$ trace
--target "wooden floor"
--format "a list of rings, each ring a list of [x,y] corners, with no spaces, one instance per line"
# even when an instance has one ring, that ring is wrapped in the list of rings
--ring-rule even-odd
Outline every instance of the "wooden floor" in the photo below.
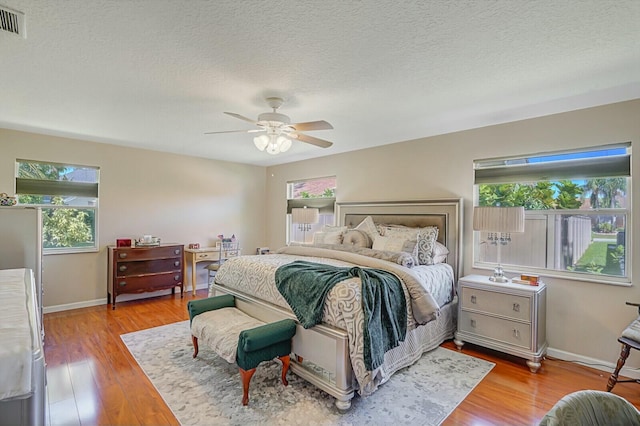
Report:
[[[128,351],[119,336],[124,333],[145,329],[188,319],[186,303],[194,297],[185,293],[184,297],[170,295],[136,301],[119,303],[116,310],[103,306],[46,314],[44,319],[49,405],[49,420],[51,425],[178,425],[177,421]],[[469,345],[464,348],[464,353],[496,363],[495,367],[445,421],[444,425],[535,425],[550,408],[564,395],[582,389],[605,390],[608,373],[567,362],[547,359],[537,374],[531,374],[523,361]],[[632,382],[615,386],[614,392],[640,407],[640,386]],[[206,297],[206,291],[200,290],[196,298]],[[456,348],[451,341],[442,345],[451,349]]]

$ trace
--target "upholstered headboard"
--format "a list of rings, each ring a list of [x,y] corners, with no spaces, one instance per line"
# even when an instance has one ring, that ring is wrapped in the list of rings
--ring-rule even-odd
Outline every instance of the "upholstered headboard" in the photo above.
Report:
[[[453,268],[457,279],[460,275],[462,266],[461,249],[462,227],[462,199],[441,199],[439,200],[401,201],[389,202],[344,202],[336,203],[336,211],[339,224],[347,226],[351,228],[357,226],[365,217],[371,216],[375,224],[390,224],[414,227],[437,226],[439,230],[438,235],[438,241],[446,246],[450,252],[447,261]]]

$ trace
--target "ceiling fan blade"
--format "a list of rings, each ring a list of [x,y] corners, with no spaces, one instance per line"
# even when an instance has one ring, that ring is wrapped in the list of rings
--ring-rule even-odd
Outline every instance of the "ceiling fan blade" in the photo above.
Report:
[[[205,134],[213,134],[232,133],[240,133],[238,132],[249,133],[262,132],[266,130],[264,129],[253,129],[249,130],[239,130],[221,131],[209,132],[205,132]]]
[[[333,126],[329,123],[323,120],[318,121],[290,124],[289,126],[293,128],[297,131],[327,130],[333,129]]]
[[[258,123],[254,120],[238,114],[230,112],[223,112],[226,114],[239,119],[255,124]]]
[[[333,145],[333,143],[328,141],[310,136],[300,133],[291,133],[289,136],[294,139],[314,145],[323,148],[327,148]]]

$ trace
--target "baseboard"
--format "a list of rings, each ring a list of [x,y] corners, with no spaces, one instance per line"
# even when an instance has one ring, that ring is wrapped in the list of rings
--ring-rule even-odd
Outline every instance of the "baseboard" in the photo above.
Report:
[[[64,311],[83,308],[95,306],[103,305],[107,304],[107,299],[105,298],[87,301],[77,302],[66,304],[60,305],[48,306],[43,308],[43,313],[45,314]]]
[[[42,309],[44,314],[64,311],[102,305],[107,305],[107,298],[98,299],[51,306],[47,306]],[[160,290],[162,291],[133,294],[125,294],[118,297],[117,302],[122,302],[158,296],[167,294],[167,290]],[[196,284],[196,289],[199,290],[208,288],[208,283],[202,283],[200,284]],[[191,286],[186,286],[184,290],[185,293],[191,292]]]
[[[612,373],[616,365],[617,357],[614,362],[605,361],[580,355],[573,353],[552,348],[548,348],[547,355],[550,357],[569,362],[572,362],[589,367],[603,371],[607,373],[606,378]],[[619,375],[635,379],[640,380],[640,371],[636,368],[631,368],[623,367]]]

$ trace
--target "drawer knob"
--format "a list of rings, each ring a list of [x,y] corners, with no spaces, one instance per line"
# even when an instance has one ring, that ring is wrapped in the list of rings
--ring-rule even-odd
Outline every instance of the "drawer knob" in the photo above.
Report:
[[[477,300],[475,295],[472,295],[471,298],[471,303],[476,304]]]
[[[179,249],[175,249],[174,252],[176,255],[179,254],[180,254],[180,250]]]
[[[119,253],[119,257],[122,259],[126,258],[127,257],[127,253],[126,253],[122,252],[124,253]]]
[[[513,331],[513,337],[518,339],[520,338],[520,334],[519,330],[515,329]]]
[[[519,303],[513,303],[513,310],[516,312],[520,312],[520,307]]]
[[[175,261],[174,264],[174,266],[179,266],[180,264],[180,262],[179,261]]]
[[[476,326],[476,320],[472,319],[471,318],[470,323],[471,327],[475,328]]]
[[[119,286],[123,287],[126,286],[126,281],[121,281],[120,283],[119,281]]]
[[[126,265],[122,265],[119,267],[119,271],[123,272],[127,270],[127,266]]]
[[[174,277],[174,281],[179,281],[180,279],[180,275],[175,275]]]

